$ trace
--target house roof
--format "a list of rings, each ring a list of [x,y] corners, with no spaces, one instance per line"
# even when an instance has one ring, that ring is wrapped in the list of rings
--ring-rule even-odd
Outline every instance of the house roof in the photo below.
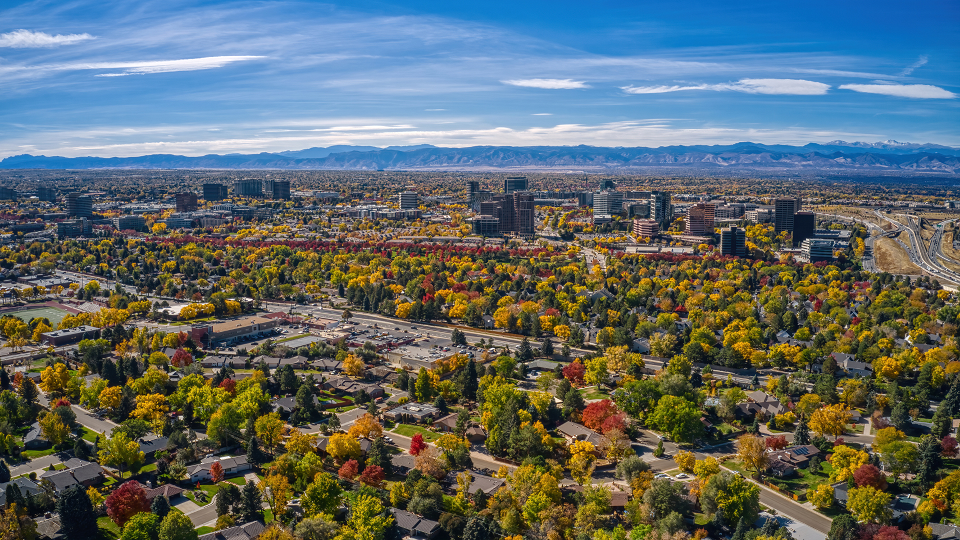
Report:
[[[153,488],[148,488],[143,486],[146,492],[146,499],[151,500],[159,496],[162,496],[168,499],[174,498],[182,494],[184,490],[177,486],[170,484],[167,484]]]
[[[475,473],[470,473],[472,477],[471,483],[468,489],[468,494],[474,494],[481,491],[488,495],[492,494],[505,484],[505,479],[497,478]],[[456,473],[452,472],[446,476],[445,481],[451,484],[457,484],[457,477]]]
[[[600,443],[602,438],[598,433],[580,424],[568,421],[558,426],[557,431],[563,435],[572,439],[588,441],[594,443],[595,445]]]
[[[214,532],[199,536],[199,540],[252,540],[261,534],[266,528],[263,523],[257,521],[253,521],[242,525]]]
[[[78,485],[78,481],[74,477],[69,471],[63,470],[61,471],[49,471],[41,475],[41,479],[48,481],[53,485],[55,491],[60,492],[74,485]]]
[[[137,441],[141,451],[147,454],[160,450],[166,449],[169,439],[168,437],[159,437],[155,435],[149,435],[142,438]]]
[[[29,478],[21,477],[5,483],[0,483],[0,505],[6,505],[6,488],[10,485],[16,485],[20,490],[21,494],[25,496],[30,495],[38,495],[42,490],[38,484],[30,480]]]
[[[439,528],[439,523],[422,517],[407,511],[395,508],[388,508],[396,521],[397,527],[413,535],[431,536],[437,532]]]
[[[936,523],[931,522],[929,525],[932,531],[933,537],[936,540],[955,540],[960,539],[960,530],[957,526],[948,524]]]

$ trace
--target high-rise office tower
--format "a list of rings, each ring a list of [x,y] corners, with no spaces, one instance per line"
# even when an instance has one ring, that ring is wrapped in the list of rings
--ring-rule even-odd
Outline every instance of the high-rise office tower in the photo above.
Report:
[[[815,228],[815,214],[811,212],[805,212],[801,211],[794,214],[793,218],[794,224],[794,228],[792,238],[793,246],[800,246],[804,240],[814,236]]]
[[[226,185],[213,183],[205,183],[203,186],[203,198],[207,201],[218,201],[226,199],[228,196],[228,188]]]
[[[67,212],[70,217],[81,217],[89,219],[93,218],[92,206],[93,202],[92,197],[75,192],[67,194]]]
[[[686,224],[686,233],[693,235],[702,235],[713,234],[715,221],[716,207],[714,204],[704,203],[698,203],[688,209]]]
[[[792,233],[794,230],[794,216],[801,208],[801,200],[798,198],[779,198],[775,200],[775,214],[774,218],[775,230],[775,234],[779,235],[783,231]]]
[[[419,207],[418,194],[412,191],[405,191],[398,194],[398,203],[401,210],[415,209]]]
[[[467,200],[469,208],[473,208],[476,201],[477,194],[480,190],[480,183],[477,181],[467,181]]]
[[[234,182],[234,195],[242,197],[258,197],[263,195],[261,180],[256,179],[242,179]]]
[[[514,193],[513,197],[515,220],[515,229],[518,234],[534,234],[534,216],[535,212],[534,201],[534,194],[525,192],[523,193]]]
[[[176,202],[176,212],[190,212],[198,210],[198,198],[195,193],[185,192],[176,194],[175,198]]]
[[[291,197],[291,182],[288,180],[274,180],[273,182],[272,195],[273,199],[280,200],[289,200]]]
[[[746,238],[744,230],[736,227],[731,227],[721,231],[721,239],[720,246],[722,255],[728,255],[742,257],[746,257]]]
[[[515,177],[507,177],[504,182],[504,193],[509,194],[520,191],[526,191],[528,188],[528,182],[526,177],[520,176]]]
[[[56,188],[45,186],[39,186],[37,189],[37,196],[40,201],[49,202],[56,202],[58,192]]]
[[[622,192],[614,191],[604,191],[594,194],[593,201],[593,205],[594,215],[610,216],[618,214],[622,211],[623,196]]]
[[[668,229],[673,220],[673,210],[671,202],[671,194],[668,192],[656,191],[652,191],[650,197],[650,218],[656,220],[660,225],[661,230]]]

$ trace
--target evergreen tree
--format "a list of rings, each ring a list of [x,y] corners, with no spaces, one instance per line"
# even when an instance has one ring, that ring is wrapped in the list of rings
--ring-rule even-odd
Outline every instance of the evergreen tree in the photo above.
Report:
[[[748,531],[752,528],[752,524],[748,523],[746,516],[741,516],[734,534],[730,540],[746,540],[746,535]]]
[[[654,452],[654,456],[659,458],[663,456],[665,452],[663,442],[664,441],[660,440],[657,447]]]
[[[161,495],[154,498],[151,504],[151,512],[156,515],[162,520],[169,513],[171,509],[169,502],[166,497]]]
[[[240,513],[243,523],[262,520],[262,498],[261,493],[254,482],[248,480],[242,491],[240,506]]]
[[[826,540],[854,540],[857,536],[859,526],[855,518],[848,514],[842,514],[833,519],[830,530]]]
[[[952,418],[957,417],[960,412],[960,376],[954,376],[950,389],[945,398],[941,403],[940,407],[945,409],[945,413]]]
[[[920,443],[920,462],[917,475],[918,482],[926,489],[930,487],[935,479],[937,472],[943,464],[941,456],[942,447],[939,441],[933,436],[925,436]]]
[[[810,439],[808,426],[805,418],[801,418],[798,422],[797,426],[794,433],[794,444],[799,445],[805,445],[810,444]]]
[[[395,383],[395,386],[400,389],[406,389],[409,384],[409,373],[405,370],[401,370],[399,374]]]
[[[98,537],[99,531],[96,514],[84,487],[78,484],[70,487],[61,492],[56,504],[56,510],[60,518],[61,530],[67,540],[92,540]]]
[[[367,455],[367,466],[374,465],[381,467],[386,476],[390,476],[393,471],[391,456],[383,437],[377,437],[372,443]]]
[[[468,400],[472,401],[476,400],[476,394],[478,387],[477,365],[472,358],[468,363],[465,369],[465,374],[461,394]]]
[[[579,411],[583,409],[585,405],[583,398],[579,391],[575,388],[571,388],[563,397],[563,401],[565,408],[568,408],[572,410]]]
[[[907,407],[905,400],[898,400],[891,413],[891,422],[899,431],[904,431],[910,428],[911,424]]]
[[[933,415],[931,427],[931,433],[939,439],[942,439],[948,435],[952,429],[952,419],[946,412],[945,406],[941,405]]]
[[[755,416],[753,423],[750,429],[750,433],[754,434],[755,435],[759,435],[760,431],[759,424],[759,417]]]
[[[9,483],[6,488],[5,493],[7,507],[12,504],[16,504],[18,508],[26,508],[26,501],[18,485],[14,483]]]
[[[5,483],[10,481],[11,477],[10,469],[4,460],[0,460],[0,482]]]
[[[254,465],[258,465],[263,462],[263,454],[260,448],[258,438],[255,436],[251,436],[247,445],[247,458],[250,463]]]
[[[455,328],[452,332],[451,336],[451,340],[453,344],[459,346],[467,345],[467,339],[465,334],[459,329]]]
[[[546,357],[552,357],[554,354],[554,347],[551,339],[545,338],[542,343],[541,350],[542,355]]]
[[[110,386],[119,386],[123,382],[115,364],[107,358],[103,363],[101,370],[101,376],[108,382]]]
[[[517,350],[517,357],[520,361],[525,362],[529,361],[533,359],[533,354],[531,345],[528,338],[524,337],[521,342]]]
[[[441,416],[445,416],[450,413],[446,401],[442,395],[438,395],[434,401],[433,406],[437,408]]]
[[[87,460],[90,456],[90,448],[85,440],[78,438],[74,445],[74,455],[79,459]]]
[[[0,389],[5,390],[10,390],[10,380],[9,373],[4,369],[0,369]]]

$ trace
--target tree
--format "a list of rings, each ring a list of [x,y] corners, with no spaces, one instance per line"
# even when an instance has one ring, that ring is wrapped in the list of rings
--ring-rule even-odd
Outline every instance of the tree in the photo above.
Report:
[[[685,473],[693,473],[696,460],[696,458],[693,452],[685,451],[678,451],[674,458],[675,463],[676,463],[681,471]]]
[[[44,438],[52,444],[56,446],[62,445],[66,442],[70,435],[70,429],[61,419],[59,415],[50,412],[44,415],[39,422]]]
[[[278,413],[271,413],[257,418],[255,425],[256,437],[270,448],[276,448],[282,440],[284,426],[284,422],[280,417]]]
[[[6,483],[10,481],[11,475],[9,468],[4,460],[0,460],[0,482]]]
[[[854,473],[854,481],[858,487],[871,486],[880,491],[885,491],[888,486],[885,475],[874,465],[870,464],[866,464],[859,467]]]
[[[805,418],[801,417],[798,422],[794,434],[794,444],[799,445],[806,445],[810,443],[809,429]]]
[[[881,454],[881,459],[885,470],[893,474],[898,479],[903,474],[916,472],[920,461],[920,453],[916,445],[906,441],[895,441],[887,444],[883,447]]]
[[[703,426],[700,420],[702,414],[697,406],[683,398],[670,395],[661,397],[656,408],[649,419],[649,423],[662,431],[669,433],[672,439],[677,442],[691,442],[702,434]]]
[[[289,482],[286,476],[281,474],[270,474],[260,481],[258,487],[267,501],[267,503],[274,515],[282,517],[286,512],[289,497],[290,487]]]
[[[261,492],[253,481],[248,480],[243,488],[241,496],[239,513],[243,522],[257,521],[261,519],[262,513],[262,499]]]
[[[362,360],[352,353],[343,360],[343,368],[348,376],[359,379],[365,377],[365,365]]]
[[[788,441],[784,435],[778,435],[780,436],[768,437],[765,439],[766,447],[773,451],[778,451],[782,450],[788,446]]]
[[[342,478],[352,481],[357,475],[359,470],[359,466],[358,462],[354,459],[349,459],[339,468],[338,475]]]
[[[121,471],[121,478],[125,469],[131,470],[137,470],[144,463],[145,455],[139,448],[139,444],[135,441],[130,440],[124,432],[115,430],[114,436],[104,440],[99,447],[99,453],[100,463],[104,465],[116,467]]]
[[[859,526],[855,518],[847,514],[842,514],[833,519],[830,530],[826,540],[855,540]]]
[[[378,422],[374,416],[369,413],[367,413],[355,421],[348,431],[349,436],[357,438],[366,438],[372,440],[383,436],[383,426]]]
[[[836,438],[843,434],[846,430],[846,426],[850,421],[852,416],[849,410],[841,404],[827,405],[815,411],[811,416],[809,423],[809,427],[816,433],[822,436],[831,435]]]
[[[746,516],[748,523],[752,523],[756,518],[759,512],[759,487],[732,473],[724,471],[710,477],[702,491],[700,500],[703,512],[709,515],[722,513],[724,520],[730,524],[739,522],[741,517]]]
[[[198,540],[198,534],[191,521],[186,515],[179,511],[174,511],[169,513],[163,519],[160,526],[159,535],[159,540]]]
[[[224,471],[222,465],[217,461],[212,464],[210,469],[211,481],[215,484],[220,483],[224,478]]]
[[[746,467],[752,468],[756,471],[758,476],[762,475],[768,465],[768,457],[766,451],[766,445],[763,438],[753,435],[745,434],[737,439],[737,443],[738,457]]]
[[[846,507],[857,520],[861,522],[886,522],[889,518],[889,510],[887,507],[891,498],[889,494],[882,492],[871,486],[862,487],[850,489],[848,493],[848,499]]]
[[[834,496],[833,487],[828,484],[822,484],[814,488],[812,488],[807,491],[807,498],[815,507],[821,510],[824,510],[831,507],[834,502]]]
[[[422,434],[416,433],[411,440],[410,453],[415,456],[418,456],[421,452],[427,448],[427,444],[424,442]]]
[[[610,418],[619,413],[615,404],[609,398],[591,403],[586,406],[581,414],[581,420],[584,426],[596,431],[600,431],[605,421]]]
[[[123,484],[110,495],[105,501],[108,515],[121,529],[133,516],[140,512],[150,512],[150,504],[146,497],[146,493],[142,486],[136,481],[132,480]]]
[[[248,439],[246,456],[249,462],[256,465],[262,463],[264,460],[264,456],[259,445],[259,441],[256,436],[252,436]]]
[[[164,496],[156,496],[151,503],[151,512],[156,515],[162,520],[170,511],[171,509],[168,499]]]
[[[337,538],[341,540],[383,540],[385,530],[393,524],[393,518],[384,514],[384,509],[379,498],[361,492],[354,500],[351,508],[350,515],[345,526],[341,530],[340,534]]]
[[[182,348],[178,348],[175,352],[171,360],[172,365],[178,368],[183,368],[193,363],[193,357]]]
[[[330,455],[340,463],[343,463],[349,459],[359,458],[361,454],[361,450],[359,442],[353,437],[346,434],[336,433],[329,439],[327,451]]]
[[[160,522],[160,518],[155,514],[148,512],[141,512],[131,517],[131,518],[123,528],[120,540],[158,540]]]
[[[337,534],[339,527],[337,523],[319,516],[304,519],[297,524],[294,530],[296,537],[302,540],[332,540]]]
[[[57,500],[56,509],[60,519],[62,531],[67,540],[92,540],[98,537],[99,531],[96,514],[90,499],[81,485],[75,485],[69,487],[62,492]]]
[[[343,490],[337,481],[329,473],[323,472],[316,475],[313,481],[306,489],[301,500],[301,504],[305,514],[308,517],[315,517],[324,514],[333,514],[334,510],[339,506]]]
[[[830,478],[831,482],[844,481],[853,476],[856,470],[865,464],[869,462],[869,455],[865,452],[854,449],[845,445],[835,446],[834,452],[830,459],[832,470]]]
[[[451,337],[451,341],[454,345],[459,346],[463,346],[467,345],[467,339],[465,334],[460,330],[455,328],[452,332]]]
[[[384,469],[376,465],[368,465],[360,476],[359,478],[360,482],[373,487],[378,487],[382,484],[385,477]]]

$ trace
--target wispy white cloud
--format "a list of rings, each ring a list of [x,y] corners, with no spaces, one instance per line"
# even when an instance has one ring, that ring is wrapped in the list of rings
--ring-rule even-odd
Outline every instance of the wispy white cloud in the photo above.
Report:
[[[928,61],[928,57],[925,55],[921,55],[917,61],[912,64],[908,66],[899,73],[900,76],[907,76],[911,74],[915,70],[929,62]]]
[[[696,90],[731,91],[753,94],[784,95],[824,95],[830,89],[830,85],[813,81],[798,79],[742,79],[734,83],[687,85],[683,86],[679,85],[633,86],[620,87],[625,92],[631,94],[655,94]]]
[[[59,69],[68,70],[76,70],[123,69],[121,73],[109,73],[101,74],[97,76],[120,76],[203,70],[223,67],[232,63],[266,58],[262,56],[217,56],[210,57],[170,60],[131,62],[103,62],[84,64],[68,64],[60,66]]]
[[[936,86],[931,85],[917,84],[906,85],[898,84],[845,84],[838,87],[841,89],[852,90],[857,92],[886,95],[890,96],[923,99],[952,99],[957,97],[957,94]]]
[[[581,89],[590,87],[583,81],[579,81],[571,79],[551,79],[536,78],[532,79],[522,79],[502,80],[501,82],[508,85],[524,87],[528,87],[546,89]]]
[[[552,113],[532,113],[533,116],[551,116],[554,114]]]
[[[20,29],[12,32],[0,34],[0,47],[9,48],[46,48],[72,44],[88,40],[95,39],[95,37],[87,33],[77,34],[69,34],[65,35],[61,34],[53,35],[42,32]]]

